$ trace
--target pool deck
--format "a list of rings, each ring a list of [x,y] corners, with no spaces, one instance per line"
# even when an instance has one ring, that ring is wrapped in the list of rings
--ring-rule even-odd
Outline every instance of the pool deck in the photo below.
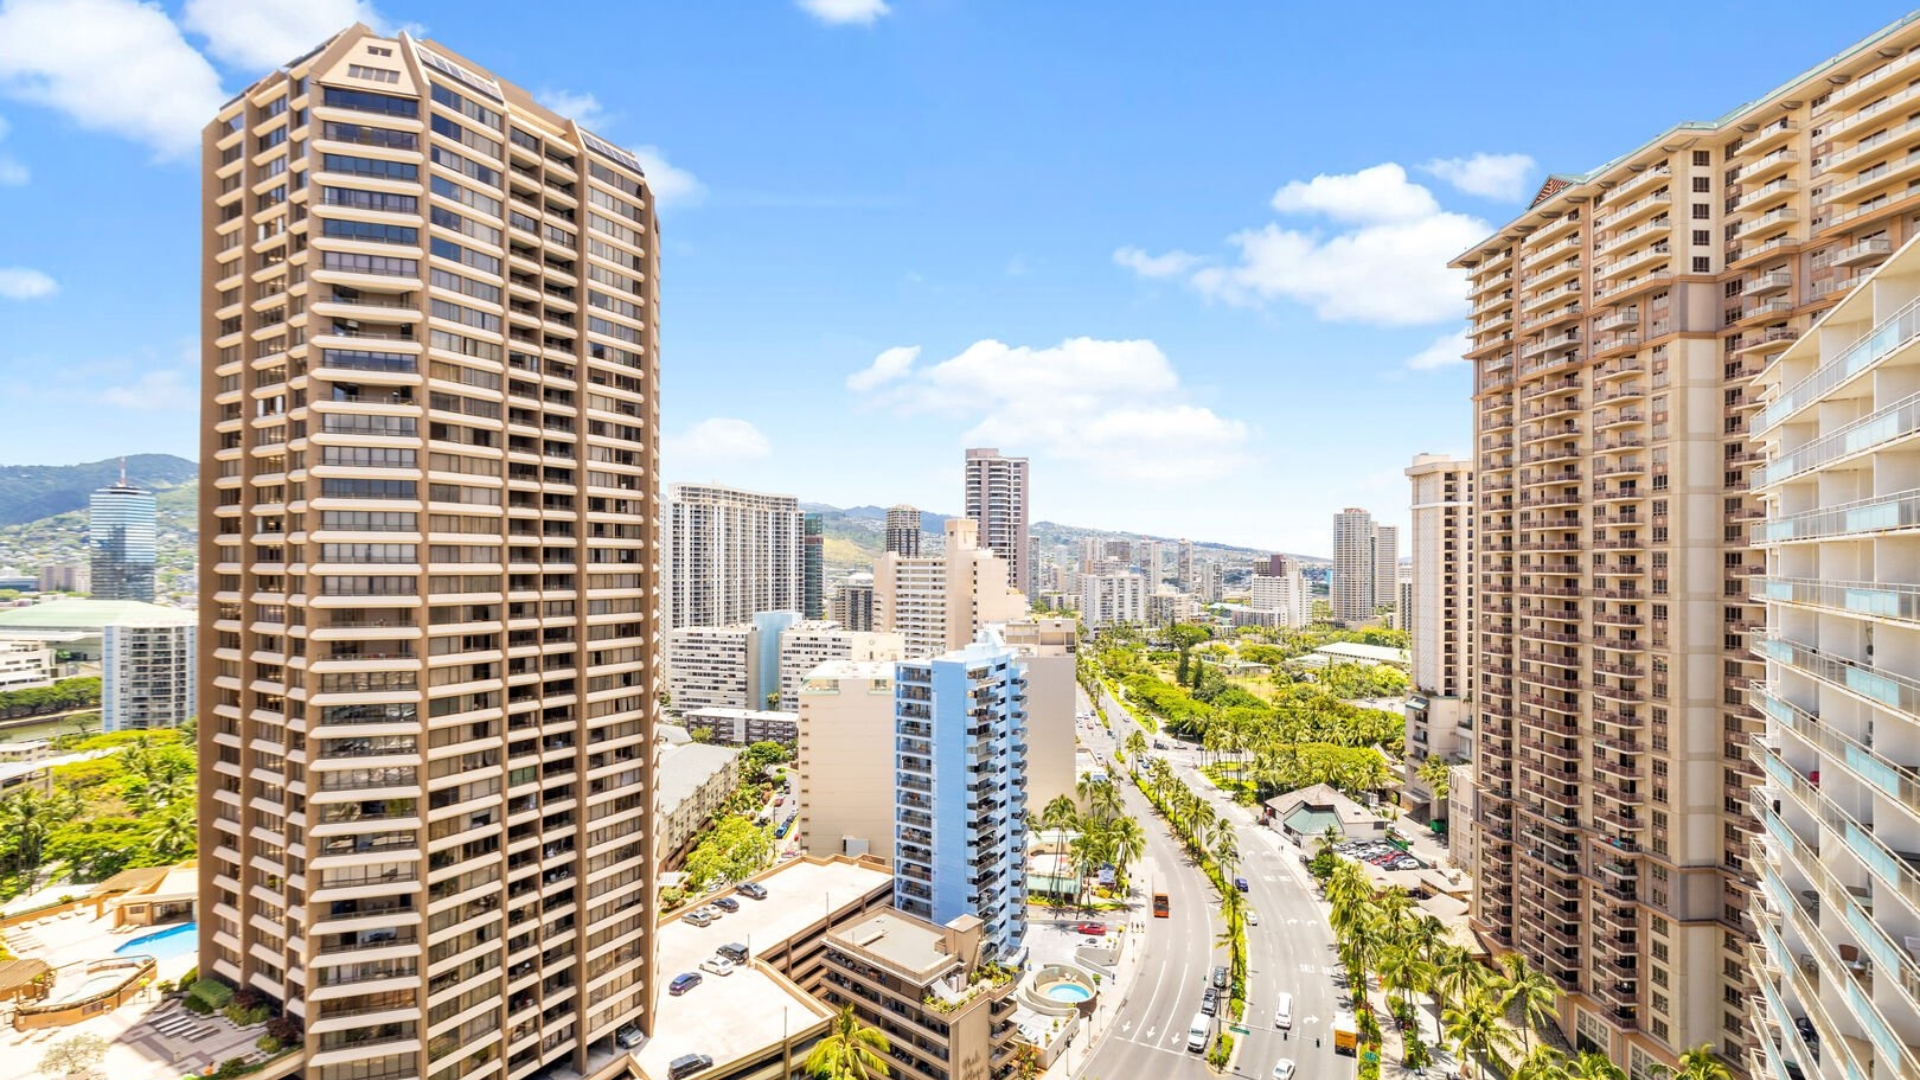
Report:
[[[46,1045],[82,1032],[108,1039],[110,1050],[98,1067],[102,1075],[118,1080],[173,1080],[229,1058],[251,1056],[262,1028],[237,1029],[220,1015],[200,1017],[187,1012],[177,1000],[164,999],[150,988],[116,1009],[75,1025],[22,1032],[0,1025],[0,1080],[31,1077]],[[111,916],[96,920],[84,909],[61,918],[53,917],[4,930],[5,943],[18,955],[43,960],[57,969],[69,965],[114,958],[114,949],[136,938],[164,930],[166,926],[112,928]],[[191,953],[158,961],[158,980],[175,980],[198,963]]]

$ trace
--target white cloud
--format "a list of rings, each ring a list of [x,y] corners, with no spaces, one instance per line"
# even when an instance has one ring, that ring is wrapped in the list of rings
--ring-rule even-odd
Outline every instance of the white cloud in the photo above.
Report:
[[[870,366],[847,377],[846,384],[849,389],[858,392],[867,392],[906,376],[922,351],[919,346],[889,348],[880,353]]]
[[[1405,170],[1396,163],[1385,163],[1350,174],[1317,175],[1310,181],[1293,181],[1280,188],[1271,199],[1271,205],[1277,212],[1323,215],[1335,221],[1365,223],[1421,220],[1439,213],[1439,205],[1426,188],[1408,180]]]
[[[29,170],[23,165],[4,154],[0,154],[0,186],[19,186],[27,184],[30,179]],[[4,117],[0,117],[0,141],[4,141],[9,131],[9,126]]]
[[[181,23],[186,30],[206,38],[208,51],[217,59],[243,71],[249,79],[277,67],[319,45],[357,21],[385,31],[385,22],[367,0],[187,0],[181,11]]]
[[[59,290],[53,278],[40,271],[24,268],[10,268],[0,267],[0,298],[15,300],[28,300],[49,297]]]
[[[669,436],[663,442],[662,453],[677,470],[688,468],[687,464],[730,463],[766,458],[771,452],[771,442],[757,427],[744,419],[717,417],[701,421],[677,436]]]
[[[1426,348],[1408,359],[1404,365],[1408,370],[1425,371],[1445,368],[1464,362],[1464,354],[1471,346],[1471,336],[1465,328],[1441,335]]]
[[[873,365],[849,379],[851,389],[870,391],[873,402],[903,415],[940,415],[972,422],[962,438],[970,445],[1004,445],[1098,467],[1104,476],[1146,480],[1205,479],[1229,473],[1247,463],[1250,426],[1187,401],[1177,373],[1155,342],[1074,338],[1048,348],[1012,346],[991,339],[978,341],[953,357],[927,367],[911,367],[917,349],[889,349]]]
[[[188,44],[160,6],[129,0],[5,0],[0,3],[0,94],[43,105],[65,114],[84,128],[116,134],[147,144],[163,157],[185,157],[198,149],[201,130],[225,98],[212,65]]]
[[[611,117],[593,93],[579,93],[563,90],[550,90],[537,95],[538,103],[565,117],[572,118],[584,127],[597,130],[610,121]]]
[[[183,373],[175,369],[148,370],[130,385],[109,386],[101,392],[100,399],[104,404],[124,408],[146,411],[181,410],[193,408],[197,401],[197,389],[189,386]]]
[[[822,22],[831,25],[855,24],[867,26],[871,25],[881,17],[891,13],[891,7],[883,0],[797,0],[799,7]]]
[[[1131,269],[1141,277],[1159,279],[1180,276],[1204,261],[1198,256],[1177,249],[1158,256],[1150,255],[1140,247],[1126,246],[1118,249],[1113,253],[1112,260],[1118,265]]]
[[[1528,182],[1536,164],[1530,156],[1523,154],[1498,154],[1477,153],[1467,158],[1434,159],[1420,168],[1465,193],[1500,201],[1515,201],[1527,194]]]
[[[671,164],[659,148],[651,145],[630,147],[641,162],[657,205],[664,207],[675,205],[696,205],[703,200],[706,192],[705,186],[694,173]]]

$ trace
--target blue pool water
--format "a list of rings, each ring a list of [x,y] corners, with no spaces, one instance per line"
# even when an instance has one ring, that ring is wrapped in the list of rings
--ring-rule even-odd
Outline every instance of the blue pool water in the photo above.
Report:
[[[161,961],[195,954],[197,950],[197,923],[189,922],[172,926],[128,941],[114,950],[116,955],[141,954],[151,955]]]
[[[1076,1003],[1086,1001],[1092,997],[1092,992],[1086,987],[1072,982],[1060,982],[1048,987],[1045,992],[1045,996],[1054,1001],[1065,1003]]]

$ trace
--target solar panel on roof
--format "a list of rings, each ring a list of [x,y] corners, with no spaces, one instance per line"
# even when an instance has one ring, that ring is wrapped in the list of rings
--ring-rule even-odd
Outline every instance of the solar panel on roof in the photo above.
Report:
[[[497,82],[479,75],[417,43],[415,48],[422,61],[437,70],[452,77],[471,88],[504,104],[504,96]]]
[[[598,153],[643,175],[644,171],[638,158],[630,152],[611,144],[589,132],[582,130],[582,136],[589,150]]]

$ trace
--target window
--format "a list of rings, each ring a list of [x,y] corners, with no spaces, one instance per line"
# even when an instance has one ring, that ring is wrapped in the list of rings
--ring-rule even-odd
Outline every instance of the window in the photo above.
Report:
[[[415,164],[343,155],[325,154],[322,159],[322,172],[397,180],[417,180],[418,168]]]
[[[355,221],[329,219],[324,222],[324,235],[330,238],[381,243],[414,244],[418,242],[418,230],[410,227]]]
[[[1692,244],[1699,246],[1706,246],[1712,243],[1711,230],[1692,230],[1691,239]]]
[[[348,124],[329,121],[324,124],[321,137],[328,140],[408,150],[417,149],[417,134],[357,124]]]
[[[418,275],[418,260],[363,254],[327,251],[323,253],[323,269],[390,276],[400,276],[413,277]]]
[[[330,107],[366,112],[380,113],[388,115],[413,117],[418,115],[418,100],[358,90],[327,87],[324,90],[323,103]]]
[[[1692,164],[1697,167],[1710,167],[1712,163],[1711,155],[1711,151],[1707,150],[1696,150],[1692,152]]]
[[[1691,216],[1693,220],[1710,220],[1712,216],[1711,207],[1711,203],[1692,203]]]
[[[1692,272],[1699,274],[1711,273],[1712,269],[1712,262],[1710,256],[1695,256],[1692,260]]]
[[[1691,190],[1696,193],[1709,193],[1711,190],[1711,178],[1707,176],[1694,176],[1691,181]]]
[[[397,83],[399,79],[399,71],[356,64],[350,64],[347,72],[350,77],[385,83]]]
[[[330,187],[322,187],[322,200],[324,204],[352,207],[358,209],[394,213],[412,214],[418,211],[418,201],[415,196]]]

